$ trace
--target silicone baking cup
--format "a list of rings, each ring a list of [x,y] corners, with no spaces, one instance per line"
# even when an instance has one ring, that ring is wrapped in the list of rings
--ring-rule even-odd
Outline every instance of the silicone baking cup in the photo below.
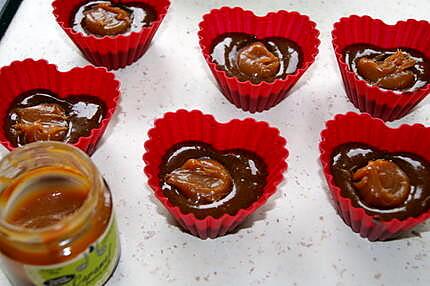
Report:
[[[279,103],[287,96],[288,92],[315,60],[320,42],[318,38],[319,32],[316,28],[316,24],[307,17],[296,12],[279,11],[270,13],[263,17],[258,17],[252,12],[237,8],[221,7],[223,8],[211,10],[211,12],[203,16],[203,21],[199,24],[200,28],[199,32],[200,44],[203,54],[209,67],[218,83],[220,89],[226,98],[237,107],[252,113],[268,110]],[[288,75],[282,79],[277,79],[270,83],[266,82],[262,82],[258,84],[251,83],[250,81],[242,82],[235,77],[228,76],[226,72],[218,68],[216,64],[212,61],[211,55],[213,42],[218,36],[231,32],[241,32],[254,35],[258,38],[275,37],[283,37],[293,41],[300,46],[302,54],[302,62],[301,66],[294,74]]]
[[[331,158],[333,150],[340,145],[353,142],[364,143],[387,152],[409,152],[420,156],[430,162],[430,150],[427,145],[430,139],[430,128],[419,124],[411,125],[403,125],[398,128],[391,128],[386,126],[382,120],[374,118],[367,114],[358,114],[350,112],[344,115],[336,115],[334,119],[327,122],[326,127],[321,133],[320,158],[324,173],[330,190],[331,196],[338,213],[343,219],[346,224],[350,226],[353,231],[359,233],[362,237],[367,238],[371,241],[392,239],[401,233],[412,228],[430,217],[430,210],[417,217],[410,217],[404,220],[393,219],[388,221],[381,221],[366,213],[364,209],[354,206],[350,199],[342,196],[340,188],[335,183],[330,170]]]
[[[278,129],[271,127],[265,122],[259,122],[252,119],[239,120],[235,119],[227,123],[218,123],[213,116],[203,114],[199,111],[191,111],[179,110],[174,113],[167,113],[160,119],[156,120],[154,126],[148,133],[149,138],[145,143],[146,154],[142,157],[146,164],[144,171],[148,177],[148,183],[157,198],[186,231],[203,239],[210,238],[216,238],[234,230],[238,225],[257,209],[265,203],[270,196],[274,194],[278,185],[283,180],[283,173],[287,168],[286,160],[288,153],[285,147],[286,141],[279,133]],[[251,151],[263,158],[267,166],[269,175],[262,196],[248,208],[240,210],[234,215],[225,214],[219,218],[207,217],[203,219],[197,219],[193,213],[183,213],[178,207],[173,205],[164,195],[160,185],[159,171],[162,160],[168,150],[175,144],[190,140],[208,143],[219,151],[238,148]]]
[[[157,19],[149,27],[145,27],[137,32],[133,32],[122,35],[98,37],[77,32],[72,29],[72,21],[77,10],[81,6],[90,0],[56,0],[53,2],[54,16],[61,27],[77,46],[88,61],[97,66],[103,66],[109,69],[117,69],[122,68],[133,63],[143,56],[150,44],[152,39],[165,16],[170,5],[170,0],[113,0],[112,3],[121,3],[125,4],[130,3],[137,4],[141,3],[149,5],[157,11]]]
[[[36,90],[48,90],[56,94],[60,98],[65,98],[72,95],[85,95],[94,96],[105,102],[105,115],[98,128],[92,129],[90,135],[86,137],[81,137],[74,145],[90,155],[94,152],[97,145],[114,113],[117,106],[120,95],[119,87],[120,83],[115,78],[113,73],[107,72],[105,68],[97,68],[92,66],[78,67],[66,72],[60,72],[56,66],[44,60],[40,60],[26,59],[26,60],[13,62],[8,66],[0,68],[0,96],[2,104],[0,104],[0,142],[9,150],[16,149],[7,138],[6,133],[4,128],[10,106],[16,97],[27,91]]]
[[[348,46],[354,44],[369,44],[388,49],[395,48],[411,48],[419,51],[423,53],[427,59],[430,59],[430,43],[428,40],[430,36],[430,24],[426,21],[418,21],[414,20],[400,21],[393,25],[388,25],[380,20],[372,18],[368,16],[358,16],[354,15],[347,18],[341,18],[338,22],[334,24],[334,30],[332,31],[333,45],[347,95],[350,100],[360,111],[368,113],[375,117],[378,117],[386,121],[390,121],[398,119],[404,116],[412,110],[430,91],[430,84],[413,92],[398,92],[382,89],[376,86],[371,86],[364,80],[359,79],[355,73],[349,69],[344,59],[343,50]]]

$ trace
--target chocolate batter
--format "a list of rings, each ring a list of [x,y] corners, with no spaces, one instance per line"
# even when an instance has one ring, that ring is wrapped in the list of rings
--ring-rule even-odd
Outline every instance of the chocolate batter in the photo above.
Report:
[[[336,185],[340,187],[343,196],[351,199],[355,207],[361,207],[370,215],[379,220],[386,221],[396,218],[402,220],[411,217],[416,217],[430,209],[430,163],[416,155],[409,153],[387,153],[360,143],[349,143],[340,146],[335,149],[332,155],[331,170]],[[378,167],[387,168],[380,178],[383,183],[388,181],[389,184],[397,184],[397,195],[390,198],[381,193],[377,194],[370,200],[365,196],[373,195],[362,191],[369,192],[369,190],[378,191],[378,186],[372,186],[373,188],[362,184],[371,184],[374,178],[369,177],[363,181],[363,174],[359,174],[366,169],[368,173],[370,168],[374,168],[372,165],[378,164]],[[378,197],[380,201],[374,201]],[[388,198],[390,199],[384,202],[383,200]],[[384,161],[383,165],[380,161]]]
[[[76,143],[80,137],[88,136],[93,128],[97,128],[103,119],[105,111],[104,103],[96,97],[83,95],[70,96],[65,99],[61,99],[51,92],[44,90],[36,90],[24,93],[20,96],[11,104],[4,127],[9,140],[15,146],[21,146],[35,141],[44,140],[49,140],[62,141],[68,143]]]
[[[286,75],[295,73],[297,69],[301,67],[302,57],[300,47],[292,41],[284,38],[274,37],[272,38],[258,39],[255,36],[243,33],[229,33],[219,36],[214,42],[211,57],[218,66],[218,68],[226,71],[228,75],[236,77],[241,81],[250,81],[256,84],[263,81],[272,82],[276,79],[285,78]]]
[[[199,142],[186,142],[175,145],[171,148],[164,157],[160,166],[160,184],[164,194],[169,200],[173,204],[177,206],[185,213],[194,213],[196,217],[201,219],[210,216],[218,218],[225,214],[235,215],[241,209],[247,208],[261,197],[266,183],[267,175],[267,169],[263,160],[255,154],[251,152],[243,150],[231,150],[220,152],[213,149],[210,145]],[[188,191],[192,189],[192,184],[195,180],[185,189],[176,180],[176,184],[172,184],[171,178],[190,164],[190,159],[197,159],[203,161],[208,161],[212,164],[209,171],[206,169],[205,171],[208,176],[202,177],[205,183],[213,186],[213,191],[212,196],[204,196],[209,193],[205,190],[200,194],[204,195],[203,201],[200,196],[190,195]],[[193,175],[201,176],[202,172]],[[214,178],[223,180],[214,181]],[[175,186],[180,186],[180,189]]]
[[[361,44],[357,44],[347,47],[344,51],[345,61],[348,65],[351,71],[357,74],[359,78],[365,80],[371,85],[376,85],[385,89],[395,90],[405,92],[412,92],[427,85],[430,80],[430,63],[421,52],[411,49],[406,48],[392,49],[383,49],[371,45]]]
[[[109,1],[90,1],[78,8],[72,21],[71,25],[75,31],[90,35],[94,35],[99,37],[108,36],[112,36],[120,34],[124,34],[135,31],[140,31],[143,27],[147,27],[151,25],[151,23],[157,19],[157,13],[154,8],[148,5],[140,3],[126,3],[128,4],[112,3]]]

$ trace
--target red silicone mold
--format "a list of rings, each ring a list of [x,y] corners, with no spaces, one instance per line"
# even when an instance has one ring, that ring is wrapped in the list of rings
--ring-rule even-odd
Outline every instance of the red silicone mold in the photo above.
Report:
[[[60,72],[56,66],[44,60],[40,60],[26,59],[26,60],[13,62],[8,66],[0,68],[0,96],[2,104],[0,106],[0,141],[9,151],[17,148],[8,141],[4,128],[7,114],[11,104],[16,97],[27,91],[40,89],[49,90],[57,94],[61,99],[71,95],[88,95],[95,96],[102,100],[106,106],[106,114],[99,127],[91,130],[90,136],[82,137],[73,145],[81,149],[90,155],[94,152],[98,142],[102,136],[117,106],[120,95],[119,87],[120,83],[115,78],[113,73],[107,72],[105,68],[97,68],[92,66],[78,67],[66,72]]]
[[[419,124],[411,125],[403,125],[398,128],[391,128],[385,125],[382,120],[374,118],[367,114],[358,114],[350,112],[344,115],[336,115],[334,119],[327,122],[326,127],[321,133],[320,158],[325,176],[330,190],[331,196],[338,213],[343,219],[345,223],[351,227],[353,231],[359,233],[362,237],[367,238],[371,241],[380,240],[385,240],[396,237],[402,232],[410,229],[429,218],[430,218],[430,210],[417,217],[410,217],[404,220],[393,219],[388,221],[382,221],[375,219],[361,208],[355,207],[350,199],[342,196],[340,188],[335,185],[334,179],[330,171],[331,154],[336,147],[342,144],[353,142],[364,143],[387,152],[410,152],[420,156],[426,160],[430,161],[430,150],[427,145],[430,139],[430,128]]]
[[[203,20],[200,24],[199,38],[202,51],[208,65],[219,85],[221,91],[227,99],[237,107],[252,113],[268,110],[279,103],[287,96],[288,92],[315,60],[320,42],[318,39],[319,32],[316,28],[316,24],[307,17],[296,12],[279,11],[270,13],[263,17],[256,16],[253,12],[244,10],[240,8],[234,8],[224,7],[220,9],[215,9],[203,16]],[[255,35],[259,38],[274,37],[280,37],[287,38],[297,43],[301,48],[303,57],[302,66],[294,74],[288,75],[283,79],[278,79],[271,83],[265,82],[254,84],[249,81],[241,82],[235,77],[228,76],[226,72],[217,68],[217,66],[211,59],[212,46],[216,37],[229,32],[241,32]]]
[[[372,18],[368,16],[358,16],[354,15],[347,18],[341,18],[340,21],[334,24],[334,30],[332,31],[333,45],[347,95],[350,100],[360,111],[368,113],[375,117],[378,117],[386,121],[396,120],[404,116],[412,110],[430,91],[430,84],[414,92],[407,92],[403,93],[382,89],[376,86],[369,85],[366,81],[359,79],[355,73],[349,69],[344,60],[343,53],[344,48],[350,45],[359,43],[370,44],[383,48],[411,48],[420,51],[428,58],[430,58],[430,43],[428,39],[430,36],[430,23],[426,21],[418,21],[414,20],[400,21],[393,25],[388,25],[380,20]]]
[[[286,140],[279,135],[279,130],[270,126],[265,122],[258,122],[253,119],[233,120],[227,123],[219,123],[210,115],[205,115],[198,111],[191,111],[179,110],[174,113],[166,113],[163,118],[156,120],[154,126],[148,133],[149,138],[145,143],[146,152],[143,157],[146,164],[144,171],[148,177],[148,184],[153,190],[155,195],[182,227],[190,233],[203,239],[220,237],[233,230],[244,220],[258,208],[264,204],[270,196],[274,194],[278,185],[283,180],[283,173],[287,168],[286,160],[288,153],[285,147]],[[237,214],[233,216],[226,214],[219,218],[207,217],[203,219],[198,219],[191,213],[185,214],[177,207],[170,203],[161,190],[159,178],[159,168],[163,157],[174,144],[190,140],[208,143],[218,150],[224,150],[236,148],[245,149],[254,152],[263,158],[268,167],[269,173],[266,186],[260,199],[247,208],[239,210]]]
[[[96,66],[103,66],[109,69],[117,69],[122,68],[133,63],[143,56],[149,46],[152,39],[165,16],[170,5],[170,0],[111,0],[111,2],[118,3],[142,3],[147,4],[154,8],[157,12],[157,20],[152,23],[149,27],[142,28],[142,30],[124,35],[97,37],[80,33],[73,30],[71,24],[74,14],[78,8],[90,0],[56,0],[53,2],[54,14],[57,21],[62,28],[82,52],[86,59]]]

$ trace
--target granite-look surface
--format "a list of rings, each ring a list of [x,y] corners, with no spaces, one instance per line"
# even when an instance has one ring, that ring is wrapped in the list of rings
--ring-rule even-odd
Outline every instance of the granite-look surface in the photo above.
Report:
[[[168,14],[146,55],[135,64],[115,73],[122,82],[122,98],[119,109],[93,159],[110,185],[114,196],[121,235],[123,252],[119,266],[108,285],[122,286],[161,285],[250,285],[430,285],[430,221],[414,230],[421,231],[420,237],[411,233],[408,238],[387,242],[370,243],[351,231],[337,215],[327,199],[325,179],[321,175],[318,150],[319,134],[326,120],[332,118],[334,114],[357,110],[346,99],[331,44],[331,27],[340,17],[352,14],[366,14],[393,23],[399,19],[413,18],[429,20],[430,1],[426,0],[390,1],[351,1],[347,0],[305,1],[274,0],[232,1],[173,0]],[[215,240],[201,240],[179,230],[161,206],[154,199],[147,185],[142,162],[143,144],[154,119],[179,108],[196,109],[213,114],[221,121],[249,117],[267,121],[279,128],[288,141],[289,163],[286,179],[275,196],[235,233]],[[322,43],[316,62],[298,83],[286,100],[268,112],[254,115],[241,111],[226,101],[217,89],[200,52],[197,33],[201,16],[209,10],[223,5],[241,6],[262,15],[273,10],[295,10],[308,15],[317,23]],[[51,0],[25,0],[8,32],[0,44],[0,66],[6,65],[15,60],[29,57],[44,58],[64,70],[89,64],[59,27],[51,13]],[[391,124],[395,126],[405,123],[421,123],[430,125],[430,102],[427,98],[410,115]],[[8,285],[6,278],[1,274],[0,285]],[[0,148],[0,155],[6,154],[6,149]]]

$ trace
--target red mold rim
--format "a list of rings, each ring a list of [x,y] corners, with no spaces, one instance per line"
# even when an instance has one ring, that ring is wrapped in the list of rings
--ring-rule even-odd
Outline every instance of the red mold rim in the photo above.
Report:
[[[199,24],[199,30],[198,34],[199,38],[199,43],[206,61],[212,70],[215,70],[224,77],[230,80],[234,80],[238,84],[247,87],[253,88],[257,87],[266,88],[273,86],[278,83],[284,83],[293,79],[301,77],[306,70],[315,62],[315,59],[318,54],[318,48],[320,44],[318,37],[320,33],[316,28],[316,23],[311,20],[308,16],[295,12],[289,12],[284,10],[280,10],[276,12],[270,12],[264,16],[257,16],[252,11],[243,9],[239,7],[223,7],[219,9],[213,9],[208,13],[203,16],[203,20]],[[214,14],[220,14],[229,11],[237,11],[246,15],[249,15],[256,19],[261,19],[273,17],[273,16],[278,14],[291,15],[295,15],[304,19],[311,24],[311,30],[314,34],[315,42],[313,46],[313,50],[308,60],[303,62],[301,67],[296,70],[293,74],[288,74],[283,78],[278,78],[271,82],[262,81],[256,84],[248,80],[246,81],[239,81],[236,77],[228,75],[226,71],[219,69],[217,65],[213,61],[211,57],[211,46],[206,46],[204,43],[204,31],[207,27],[207,23],[210,23],[209,17]]]
[[[360,86],[370,92],[377,93],[382,97],[387,98],[383,101],[390,103],[392,107],[407,99],[406,97],[420,93],[421,94],[426,94],[430,93],[430,83],[415,91],[409,92],[398,92],[377,87],[377,86],[368,84],[364,79],[360,79],[357,74],[350,70],[344,59],[343,52],[343,47],[339,42],[339,38],[338,33],[341,26],[348,25],[350,21],[359,20],[367,20],[372,22],[377,25],[394,29],[399,26],[405,24],[416,24],[421,23],[430,25],[430,23],[424,20],[418,21],[414,19],[403,20],[399,21],[392,25],[387,24],[379,19],[375,19],[366,15],[365,16],[351,15],[352,16],[339,18],[341,19],[333,25],[332,38],[332,42],[335,54],[341,69],[350,76],[353,76],[356,81]],[[392,46],[380,46],[380,48],[397,48]],[[373,44],[370,42],[366,42],[363,44]],[[362,43],[364,42],[356,42],[356,44]],[[358,94],[362,97],[364,95]],[[353,42],[348,45],[354,44]]]
[[[91,144],[100,139],[103,133],[110,121],[112,117],[115,112],[120,96],[120,82],[116,79],[114,74],[110,72],[104,67],[96,67],[89,65],[82,67],[75,67],[67,71],[59,71],[58,67],[54,64],[50,64],[47,60],[43,59],[38,60],[30,59],[26,59],[21,61],[14,61],[7,66],[0,67],[0,75],[15,66],[25,65],[31,63],[39,64],[48,67],[55,69],[56,73],[59,75],[76,72],[77,71],[96,71],[100,73],[104,73],[109,76],[114,83],[115,87],[115,95],[112,99],[113,107],[109,108],[106,113],[99,126],[96,128],[91,129],[90,134],[87,136],[80,137],[77,142],[70,145],[72,145],[83,150],[87,153],[91,153],[95,150],[84,150],[85,145],[87,149]],[[3,131],[0,131],[0,143],[6,148],[11,151],[19,147],[11,145],[13,144],[8,140]],[[0,116],[4,116],[1,113]],[[0,128],[4,128],[1,125]]]
[[[146,30],[151,30],[155,26],[160,25],[167,13],[168,9],[170,5],[170,0],[161,0],[166,2],[165,6],[159,11],[157,11],[157,19],[150,24],[150,25],[146,27],[142,27],[142,29],[138,31],[132,31],[125,35],[121,34],[113,36],[109,36],[109,35],[101,37],[97,37],[91,34],[87,35],[76,31],[67,23],[60,17],[59,9],[61,9],[61,5],[63,0],[55,0],[52,4],[53,9],[53,13],[57,21],[62,28],[69,33],[73,35],[82,37],[83,38],[90,38],[97,41],[101,41],[105,39],[116,39],[125,40],[128,38],[137,36],[141,33]],[[148,2],[144,0],[135,0],[131,2],[137,3],[141,2],[142,4]],[[113,3],[121,3],[121,0],[109,0]],[[91,1],[89,0],[81,0],[82,4]]]
[[[284,178],[283,174],[287,169],[288,165],[286,161],[289,153],[285,146],[287,142],[280,134],[278,128],[270,127],[267,122],[261,121],[257,121],[251,118],[243,119],[245,120],[234,119],[225,123],[218,122],[212,115],[204,114],[198,110],[189,111],[182,109],[173,112],[168,112],[162,117],[154,121],[154,127],[148,131],[148,135],[149,139],[144,143],[145,153],[142,158],[146,165],[144,171],[148,178],[148,183],[157,199],[171,212],[185,220],[201,223],[207,226],[214,222],[227,220],[232,221],[241,218],[245,218],[251,214],[257,209],[266,203],[267,199],[275,193],[279,184]],[[158,158],[158,154],[153,154],[152,152],[158,141],[157,130],[164,121],[168,121],[178,115],[183,115],[185,114],[192,116],[199,117],[200,121],[208,122],[213,126],[217,126],[222,129],[226,126],[240,122],[245,123],[259,125],[263,128],[274,131],[276,138],[282,146],[281,153],[275,173],[271,182],[265,186],[262,196],[249,207],[239,210],[235,215],[225,214],[218,218],[208,216],[202,219],[197,218],[193,213],[184,214],[178,206],[173,205],[163,193],[160,187],[158,175],[159,171],[159,165],[155,164],[155,158]],[[211,143],[209,138],[205,143]],[[231,231],[234,227],[226,231]]]
[[[362,122],[366,121],[375,126],[375,130],[387,130],[387,132],[410,132],[417,129],[421,129],[428,130],[430,135],[430,127],[426,127],[421,124],[412,124],[414,125],[403,124],[397,128],[392,128],[386,125],[383,120],[373,117],[367,113],[359,114],[353,112],[349,112],[345,114],[338,114],[332,119],[326,122],[326,128],[320,133],[321,139],[319,146],[320,152],[320,159],[330,192],[331,192],[341,205],[345,205],[356,213],[361,217],[374,224],[372,215],[367,214],[364,209],[353,205],[352,200],[346,197],[342,196],[340,187],[335,184],[333,175],[331,174],[330,167],[331,157],[333,149],[331,143],[330,139],[336,132],[336,123],[348,119]],[[400,220],[396,218],[386,221],[378,221],[378,223],[385,225],[392,234],[395,234],[400,230],[396,229],[401,224],[404,226],[413,226],[424,221],[430,217],[430,209],[416,217],[409,217],[403,220]],[[367,142],[356,140],[355,142],[370,144]],[[338,145],[348,142],[338,143]],[[429,160],[430,158],[426,158],[424,159]],[[393,152],[388,150],[387,152]]]

